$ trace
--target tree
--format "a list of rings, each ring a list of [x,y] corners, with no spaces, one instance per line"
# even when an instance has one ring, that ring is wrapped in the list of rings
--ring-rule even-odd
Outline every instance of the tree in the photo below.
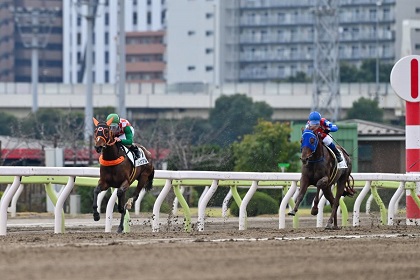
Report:
[[[244,135],[252,132],[253,128],[257,123],[259,119],[270,120],[274,110],[265,102],[253,102],[252,98],[242,94],[236,94],[231,96],[222,96],[216,100],[215,108],[210,111],[209,121],[212,127],[214,140],[213,143],[225,147],[238,140]]]
[[[260,120],[254,128],[253,134],[245,135],[242,141],[240,142],[233,143],[233,152],[235,160],[235,171],[272,172],[279,171],[278,167],[278,163],[282,162],[286,162],[291,164],[289,171],[298,171],[298,154],[300,145],[296,142],[290,142],[289,137],[292,129],[288,123],[273,123],[268,121]]]
[[[358,82],[358,70],[356,66],[350,64],[345,62],[341,62],[340,65],[340,81],[344,83],[353,83]]]
[[[362,97],[361,98],[354,102],[353,103],[352,108],[349,109],[346,117],[349,119],[360,119],[368,121],[379,122],[383,122],[383,115],[384,113],[382,109],[378,107],[378,101],[372,100]]]
[[[18,123],[18,118],[10,114],[4,112],[0,112],[0,135],[5,135],[10,136],[14,135],[15,128],[17,127]]]

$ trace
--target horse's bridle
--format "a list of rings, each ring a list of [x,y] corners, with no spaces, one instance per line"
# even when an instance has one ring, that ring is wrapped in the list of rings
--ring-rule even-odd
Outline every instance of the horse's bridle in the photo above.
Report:
[[[114,145],[116,143],[116,139],[113,137],[112,136],[112,132],[108,125],[104,126],[100,126],[98,125],[95,130],[95,142],[98,142],[100,138],[104,140],[102,141],[106,144],[102,147],[110,146]],[[98,133],[100,133],[103,135],[98,135]]]
[[[305,146],[308,147],[311,149],[311,152],[307,158],[309,164],[310,163],[319,162],[323,160],[324,159],[323,150],[322,151],[322,157],[320,159],[311,161],[309,159],[313,156],[316,151],[318,147],[319,141],[320,140],[318,135],[313,132],[304,132],[302,135],[306,133],[312,134],[313,135],[315,139],[315,143],[310,146],[308,145]],[[313,146],[314,148],[310,147]]]

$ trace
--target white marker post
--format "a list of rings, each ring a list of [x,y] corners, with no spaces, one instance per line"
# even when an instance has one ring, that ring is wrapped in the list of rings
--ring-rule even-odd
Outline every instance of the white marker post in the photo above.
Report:
[[[420,87],[419,80],[420,82],[420,56],[416,55],[410,55],[402,58],[393,66],[390,77],[390,83],[397,95],[406,101],[406,173],[416,173],[420,172],[420,95],[419,91]],[[420,221],[420,211],[413,199],[409,191],[406,191],[406,214],[407,224],[418,224]],[[420,193],[420,189],[417,183],[416,192],[418,197]]]

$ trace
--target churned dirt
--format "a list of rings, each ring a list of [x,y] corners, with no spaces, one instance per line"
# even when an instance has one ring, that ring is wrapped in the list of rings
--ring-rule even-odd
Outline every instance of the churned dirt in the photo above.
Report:
[[[384,226],[372,223],[358,227],[343,227],[337,230],[324,230],[313,225],[314,220],[298,229],[288,228],[279,230],[277,218],[263,220],[258,223],[257,218],[249,221],[249,229],[238,231],[236,220],[231,223],[213,221],[205,225],[205,230],[200,232],[194,229],[189,233],[183,231],[182,227],[164,227],[158,232],[152,232],[150,226],[143,222],[134,220],[130,233],[119,234],[113,233],[105,233],[103,227],[88,226],[73,224],[67,227],[65,234],[54,234],[53,228],[36,226],[29,227],[8,225],[7,236],[0,236],[0,279],[5,280],[40,279],[44,280],[77,279],[95,279],[99,280],[112,279],[195,279],[232,279],[337,279],[343,280],[372,279],[420,279],[420,226],[408,226],[404,225]]]

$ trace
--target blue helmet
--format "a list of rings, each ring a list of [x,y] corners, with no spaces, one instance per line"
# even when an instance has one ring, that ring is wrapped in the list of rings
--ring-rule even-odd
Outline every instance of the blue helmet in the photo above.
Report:
[[[310,113],[308,118],[309,120],[309,124],[312,125],[319,125],[320,123],[321,118],[321,114],[319,112],[315,111],[314,111]]]

